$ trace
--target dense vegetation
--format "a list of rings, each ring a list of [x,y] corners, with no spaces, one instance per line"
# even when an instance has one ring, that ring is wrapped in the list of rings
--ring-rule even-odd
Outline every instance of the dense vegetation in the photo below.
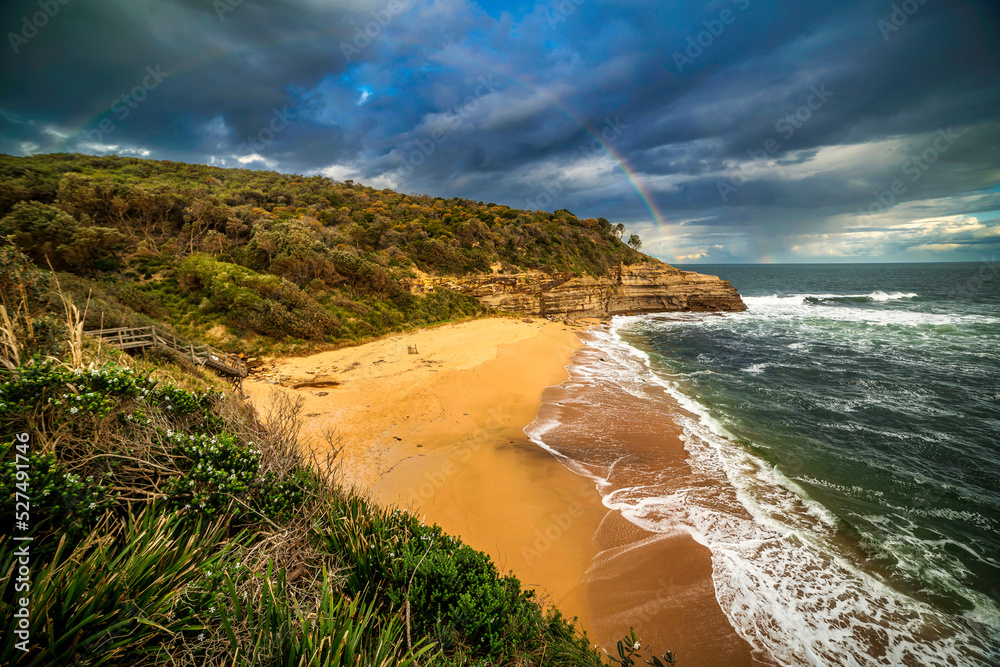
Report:
[[[81,307],[90,295],[86,326],[143,325],[151,319],[169,321],[179,332],[245,352],[363,339],[408,327],[482,314],[483,310],[475,300],[446,290],[422,297],[411,294],[407,282],[420,272],[451,275],[495,271],[546,270],[602,275],[619,265],[651,260],[636,250],[641,244],[636,236],[622,243],[623,227],[602,219],[579,219],[568,211],[523,211],[496,204],[398,193],[325,178],[127,158],[59,154],[27,157],[0,156],[0,233],[40,265],[68,274],[63,283]]]
[[[62,312],[44,297],[59,292],[52,274],[33,268],[28,258],[9,246],[0,250],[0,367],[0,513],[13,518],[27,501],[26,523],[0,535],[0,615],[8,628],[0,645],[0,665],[274,665],[305,667],[423,665],[602,665],[601,657],[558,611],[541,606],[516,578],[499,572],[489,557],[404,512],[382,508],[336,484],[329,461],[308,460],[296,441],[298,406],[289,399],[261,421],[250,407],[203,370],[164,360],[134,359],[84,338],[71,303]],[[619,663],[633,665],[633,638],[619,649]],[[30,600],[25,618],[21,598]]]
[[[250,353],[361,339],[398,329],[484,313],[477,301],[449,291],[414,297],[405,282],[419,271],[434,273],[534,269],[603,273],[620,263],[647,260],[619,239],[622,231],[604,220],[577,220],[570,212],[523,212],[491,204],[408,196],[325,179],[118,158],[60,155],[25,158],[0,157],[0,512],[15,517],[30,498],[29,521],[0,535],[0,615],[9,629],[0,645],[0,665],[271,665],[304,666],[475,665],[602,665],[602,659],[573,624],[498,570],[489,557],[402,511],[382,508],[337,484],[328,461],[309,460],[296,441],[299,406],[289,401],[263,420],[207,370],[164,350],[134,358],[84,337],[85,328],[154,324]],[[618,644],[616,663],[631,666],[640,657],[636,638]],[[22,570],[23,545],[30,544],[30,568]],[[22,617],[20,599],[28,595],[30,616]]]

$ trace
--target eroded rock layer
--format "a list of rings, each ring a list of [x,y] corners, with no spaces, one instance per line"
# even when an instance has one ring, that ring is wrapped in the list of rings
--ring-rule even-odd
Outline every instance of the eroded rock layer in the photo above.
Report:
[[[581,276],[568,272],[558,273],[529,272],[513,274],[496,273],[457,277],[421,276],[410,285],[414,293],[425,293],[439,287],[449,288],[475,297],[492,308],[526,315],[575,318],[663,312],[706,311],[742,311],[747,309],[738,293],[727,280],[690,271],[683,271],[662,263],[620,266],[614,275],[600,278]]]

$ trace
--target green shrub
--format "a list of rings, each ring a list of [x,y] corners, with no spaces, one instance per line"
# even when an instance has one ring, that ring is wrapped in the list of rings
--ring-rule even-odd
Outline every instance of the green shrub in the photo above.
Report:
[[[64,540],[48,561],[33,560],[30,579],[31,600],[29,625],[30,645],[27,654],[16,648],[18,637],[12,632],[5,632],[0,649],[0,664],[26,666],[151,664],[164,657],[165,649],[180,635],[194,636],[203,629],[192,609],[182,603],[187,587],[197,584],[203,567],[210,567],[221,555],[222,526],[189,520],[150,509],[120,520],[109,514],[74,550]],[[5,591],[14,582],[17,545],[6,535],[0,539],[0,585]],[[13,618],[13,604],[6,598],[0,602],[3,617]]]
[[[232,326],[275,337],[298,337],[310,340],[321,339],[338,331],[340,325],[336,318],[297,286],[276,276],[259,274],[245,267],[215,260],[204,255],[191,255],[179,265],[178,274],[192,294],[203,296],[202,311],[223,313]]]
[[[523,592],[517,577],[500,575],[488,556],[443,533],[439,526],[425,527],[415,517],[398,510],[388,511],[350,492],[335,502],[319,535],[330,552],[339,555],[346,570],[344,588],[347,594],[364,596],[392,610],[409,609],[415,635],[433,637],[447,652],[504,664],[524,656],[551,650],[553,658],[561,656],[574,661],[567,664],[588,665],[601,664],[585,639],[555,611],[544,612],[531,591]]]
[[[421,637],[410,650],[404,646],[405,626],[397,616],[379,614],[374,602],[365,603],[360,597],[350,599],[335,591],[328,573],[323,572],[318,609],[314,616],[303,613],[288,595],[284,569],[272,574],[270,563],[258,599],[248,600],[240,595],[232,577],[226,573],[222,581],[223,599],[220,603],[221,620],[231,657],[227,664],[250,666],[264,664],[286,667],[407,667],[423,663],[423,659],[431,658],[434,645]]]
[[[19,533],[32,538],[32,554],[36,557],[43,557],[54,552],[60,535],[69,545],[74,545],[95,526],[99,518],[116,503],[116,494],[92,476],[83,479],[67,470],[65,465],[59,463],[54,455],[25,447],[26,453],[20,456],[17,438],[5,438],[0,444],[0,512],[12,519],[21,513],[20,508],[27,506],[26,516],[29,531]]]
[[[410,527],[411,537],[401,543],[391,562],[386,593],[389,600],[400,608],[409,600],[414,627],[418,634],[434,636],[448,650],[460,643],[467,644],[476,655],[512,655],[521,643],[535,639],[531,631],[531,619],[522,616],[536,609],[529,601],[530,596],[522,593],[519,580],[512,576],[500,577],[489,557],[445,534],[438,526],[426,527],[413,523]]]
[[[245,519],[252,520],[256,513],[281,522],[291,520],[296,512],[320,486],[315,472],[303,467],[297,467],[290,473],[282,476],[270,470],[261,474],[261,453],[252,443],[242,444],[232,435],[224,432],[213,436],[176,433],[171,431],[166,434],[172,444],[172,451],[180,458],[182,474],[171,479],[167,485],[167,493],[175,505],[211,517],[224,513],[236,520]]]
[[[248,446],[242,446],[228,433],[213,436],[176,433],[171,431],[166,434],[173,446],[172,452],[187,460],[183,476],[171,478],[166,493],[178,503],[185,502],[184,509],[191,508],[209,517],[228,509],[234,498],[245,496],[253,485],[260,463],[260,453]]]
[[[266,472],[260,480],[256,488],[254,501],[257,508],[263,515],[276,521],[285,522],[292,520],[310,496],[319,492],[322,485],[316,473],[310,468],[297,466],[288,475],[280,475],[272,471]]]
[[[74,370],[50,363],[24,366],[15,377],[0,386],[0,436],[5,437],[3,488],[15,483],[14,455],[7,450],[15,432],[33,432],[43,444],[47,437],[73,437],[73,442],[57,446],[68,456],[78,447],[85,453],[87,482],[81,482],[77,473],[69,473],[52,454],[39,455],[31,464],[52,477],[42,479],[56,493],[65,495],[65,500],[47,502],[45,506],[57,514],[46,524],[58,529],[58,518],[78,518],[84,526],[95,513],[82,510],[94,503],[102,510],[107,493],[94,480],[124,488],[156,482],[172,501],[172,507],[188,507],[201,516],[213,517],[225,513],[233,519],[252,521],[257,514],[287,520],[317,491],[319,483],[314,472],[298,464],[287,475],[263,470],[261,450],[226,430],[226,422],[217,412],[217,405],[224,397],[217,391],[190,392],[125,368]],[[102,434],[117,431],[119,445],[89,443],[99,428]],[[141,445],[142,463],[134,463],[133,449]],[[99,449],[100,456],[89,455]]]

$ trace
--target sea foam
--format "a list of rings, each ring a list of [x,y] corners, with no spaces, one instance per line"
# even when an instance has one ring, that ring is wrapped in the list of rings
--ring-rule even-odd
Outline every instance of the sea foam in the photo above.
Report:
[[[929,605],[897,591],[878,576],[859,567],[840,546],[843,538],[837,517],[769,463],[737,444],[731,433],[702,404],[686,395],[677,383],[653,370],[649,355],[625,342],[619,333],[640,321],[649,326],[651,318],[615,317],[611,331],[593,331],[590,345],[599,350],[602,363],[575,363],[570,366],[571,382],[609,382],[638,400],[651,401],[651,387],[658,388],[681,408],[673,415],[681,430],[693,476],[685,487],[668,492],[654,484],[616,487],[609,483],[611,470],[569,458],[545,443],[546,435],[559,423],[538,421],[524,430],[533,441],[559,457],[571,470],[594,479],[606,505],[643,529],[660,533],[685,532],[711,550],[717,600],[733,626],[752,646],[782,665],[840,664],[845,665],[978,665],[1000,660],[996,647],[969,630],[978,615],[989,616],[995,608],[986,601],[961,618],[947,617]],[[766,309],[819,308],[801,296],[749,297],[752,316],[767,317]],[[763,364],[745,369],[751,373],[763,371]],[[886,295],[886,301],[916,295]],[[664,409],[662,402],[649,409]],[[916,313],[932,320],[933,314]]]

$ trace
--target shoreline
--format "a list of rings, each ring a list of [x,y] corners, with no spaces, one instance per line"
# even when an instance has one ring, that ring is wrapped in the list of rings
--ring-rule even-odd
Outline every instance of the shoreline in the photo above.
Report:
[[[491,556],[501,572],[512,570],[524,586],[578,621],[593,643],[609,647],[632,627],[657,651],[676,650],[687,665],[714,664],[722,645],[729,664],[752,664],[748,645],[736,635],[715,599],[710,552],[688,535],[657,535],[638,528],[604,505],[592,479],[577,474],[527,436],[523,429],[556,408],[571,383],[567,368],[580,355],[590,355],[580,327],[539,320],[531,322],[492,318],[436,327],[386,338],[367,344],[272,362],[274,373],[290,388],[266,381],[249,382],[246,389],[255,405],[264,412],[273,389],[303,397],[302,441],[322,454],[328,447],[322,431],[337,428],[341,481],[365,489],[376,502],[409,510]],[[670,428],[664,441],[674,454],[685,455],[678,428],[663,415]]]
[[[697,541],[681,523],[667,532],[646,530],[625,518],[619,510],[610,510],[594,535],[597,552],[586,573],[583,588],[588,607],[601,612],[593,615],[588,631],[594,643],[609,648],[633,627],[644,645],[651,645],[656,652],[674,651],[686,667],[725,665],[744,667],[763,664],[747,642],[735,631],[717,599],[711,549]],[[657,402],[653,404],[624,390],[617,382],[607,380],[601,370],[611,363],[601,349],[587,344],[573,354],[569,381],[546,389],[538,419],[544,445],[566,457],[571,467],[599,481],[612,507],[622,501],[615,495],[624,489],[649,485],[660,487],[668,480],[682,498],[691,474],[681,428],[675,421],[676,404]],[[661,515],[653,504],[649,520]]]

